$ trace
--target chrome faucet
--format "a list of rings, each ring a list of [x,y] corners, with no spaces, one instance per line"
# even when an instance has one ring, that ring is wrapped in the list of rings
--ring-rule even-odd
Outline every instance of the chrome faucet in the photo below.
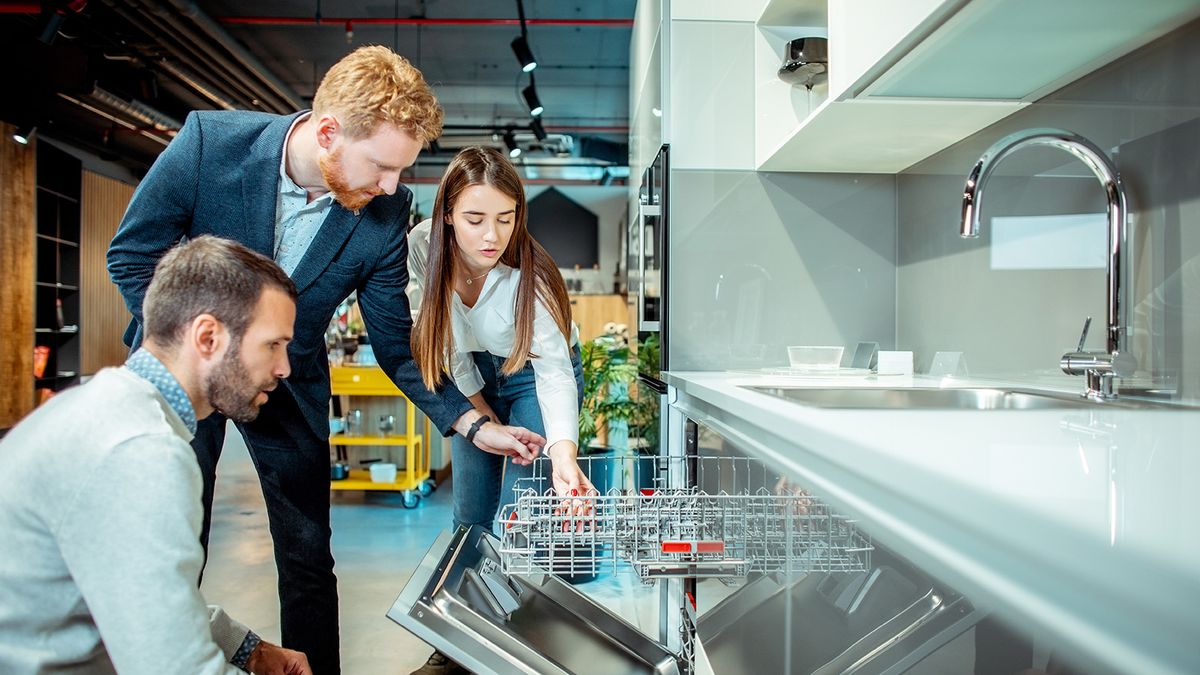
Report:
[[[1046,128],[1034,128],[1017,132],[999,140],[984,153],[969,174],[964,188],[960,237],[969,238],[978,237],[984,185],[997,166],[1005,157],[1022,148],[1033,146],[1048,146],[1063,150],[1078,158],[1092,170],[1104,188],[1107,202],[1108,236],[1108,250],[1106,284],[1106,352],[1087,352],[1082,350],[1091,319],[1086,320],[1077,350],[1063,355],[1060,361],[1061,368],[1066,374],[1087,376],[1084,397],[1103,401],[1117,398],[1116,379],[1130,377],[1136,369],[1136,360],[1127,350],[1127,334],[1129,329],[1123,275],[1123,259],[1128,246],[1125,195],[1117,170],[1103,150],[1085,138],[1068,131]]]

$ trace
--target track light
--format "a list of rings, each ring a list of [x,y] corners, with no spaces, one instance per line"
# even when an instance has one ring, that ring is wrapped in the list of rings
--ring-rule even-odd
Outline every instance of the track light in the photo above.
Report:
[[[530,129],[537,139],[539,141],[546,141],[547,135],[541,120],[535,118],[530,125]]]
[[[12,136],[13,140],[22,145],[27,145],[36,133],[37,127],[32,125],[23,125],[14,132]]]
[[[524,36],[519,36],[512,41],[511,46],[516,56],[522,67],[522,71],[527,73],[532,71],[537,67],[537,63],[529,46]]]
[[[514,134],[512,130],[509,130],[505,132],[503,137],[505,145],[508,149],[510,158],[515,159],[521,155],[522,151],[520,147],[516,143]]]
[[[534,85],[530,84],[522,90],[522,94],[530,110],[530,115],[534,117],[540,116],[543,112],[544,108],[541,104]]]

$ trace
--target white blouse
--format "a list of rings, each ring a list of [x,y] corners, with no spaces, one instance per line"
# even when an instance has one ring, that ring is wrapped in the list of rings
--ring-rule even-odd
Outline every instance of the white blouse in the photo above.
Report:
[[[516,299],[521,271],[498,263],[484,280],[483,288],[475,305],[468,309],[456,292],[452,294],[451,317],[454,339],[454,351],[451,356],[451,375],[457,387],[468,397],[483,389],[483,379],[472,359],[471,352],[485,351],[501,358],[507,358],[515,340],[515,321]],[[569,346],[546,306],[539,300],[535,305],[533,335],[530,352],[538,357],[529,359],[533,366],[538,403],[545,428],[546,448],[563,439],[578,443],[578,408],[577,391]]]

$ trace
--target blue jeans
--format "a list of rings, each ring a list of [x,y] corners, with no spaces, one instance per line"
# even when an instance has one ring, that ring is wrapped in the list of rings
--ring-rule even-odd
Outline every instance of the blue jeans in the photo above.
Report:
[[[459,434],[452,438],[454,525],[479,525],[491,530],[500,505],[514,502],[513,487],[518,479],[532,475],[533,465],[515,465],[509,458],[482,451]],[[475,352],[472,357],[484,381],[482,395],[499,417],[502,424],[524,427],[544,436],[545,429],[537,399],[533,366],[529,362],[520,372],[506,377],[500,372],[505,359],[486,352]],[[577,401],[582,401],[583,377],[578,346],[572,348],[572,361],[577,388]]]

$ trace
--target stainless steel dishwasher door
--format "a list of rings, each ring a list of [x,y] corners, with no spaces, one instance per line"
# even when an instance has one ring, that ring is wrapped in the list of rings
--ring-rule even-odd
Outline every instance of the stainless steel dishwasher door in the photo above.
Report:
[[[757,578],[700,617],[696,625],[696,641],[705,664],[696,671],[728,675],[760,673],[788,673],[817,675],[902,673],[973,625],[980,617],[965,599],[939,588],[911,572],[884,564],[864,573],[815,573],[792,578],[777,574]]]
[[[386,615],[476,674],[543,674],[564,675],[585,673],[679,675],[680,667],[677,656],[552,574],[504,574],[500,569],[495,537],[478,526],[440,535]]]

